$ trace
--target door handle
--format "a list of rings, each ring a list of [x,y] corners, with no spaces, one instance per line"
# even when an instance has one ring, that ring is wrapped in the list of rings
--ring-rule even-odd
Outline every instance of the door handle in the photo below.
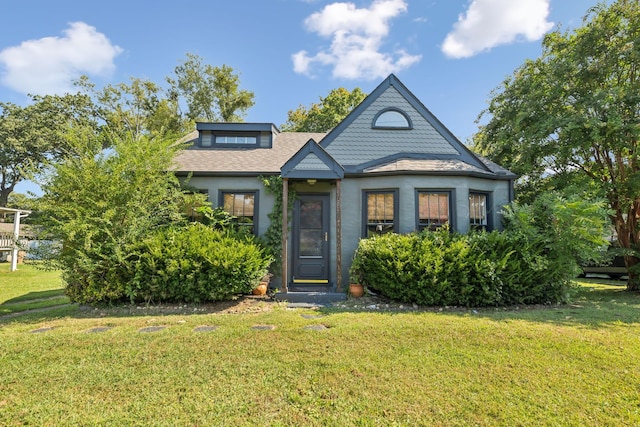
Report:
[[[328,240],[328,232],[325,232],[324,235],[324,239],[326,243]]]

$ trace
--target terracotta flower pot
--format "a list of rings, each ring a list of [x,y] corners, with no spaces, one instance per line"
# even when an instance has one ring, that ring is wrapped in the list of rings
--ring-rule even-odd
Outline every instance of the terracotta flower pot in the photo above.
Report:
[[[364,286],[361,284],[350,284],[349,287],[349,291],[350,295],[356,298],[362,297],[364,293]]]
[[[268,287],[268,283],[266,282],[260,282],[259,284],[252,292],[253,295],[265,295],[267,291]]]

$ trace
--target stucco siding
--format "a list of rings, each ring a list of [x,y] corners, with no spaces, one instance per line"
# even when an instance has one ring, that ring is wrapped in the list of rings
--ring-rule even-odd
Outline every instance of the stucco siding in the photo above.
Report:
[[[400,176],[396,177],[374,177],[345,179],[342,186],[342,264],[343,284],[348,282],[348,269],[359,241],[362,237],[363,218],[362,194],[363,190],[397,190],[399,207],[398,214],[398,229],[400,233],[409,233],[416,230],[416,190],[434,190],[451,191],[454,203],[452,209],[453,220],[452,225],[456,231],[464,233],[469,231],[469,191],[480,191],[490,195],[489,201],[491,205],[488,210],[491,216],[491,222],[494,228],[500,228],[501,219],[500,214],[501,207],[509,202],[509,187],[507,181],[501,181],[464,177]]]
[[[220,191],[259,191],[258,202],[258,234],[261,235],[265,233],[269,225],[269,219],[267,215],[272,211],[274,204],[274,200],[273,196],[267,193],[264,187],[257,177],[192,177],[188,184],[193,187],[199,190],[206,190],[209,196],[209,200],[213,208],[218,207]]]

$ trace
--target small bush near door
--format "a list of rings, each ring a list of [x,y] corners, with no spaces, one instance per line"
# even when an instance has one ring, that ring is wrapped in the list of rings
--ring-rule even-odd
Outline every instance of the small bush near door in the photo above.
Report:
[[[251,292],[266,273],[272,260],[261,246],[254,242],[252,237],[239,235],[223,230],[216,230],[198,223],[193,223],[186,227],[170,228],[161,231],[142,242],[136,250],[135,261],[131,262],[132,279],[126,287],[127,296],[134,301],[147,301],[158,302],[169,301],[202,302],[230,299],[234,295]]]

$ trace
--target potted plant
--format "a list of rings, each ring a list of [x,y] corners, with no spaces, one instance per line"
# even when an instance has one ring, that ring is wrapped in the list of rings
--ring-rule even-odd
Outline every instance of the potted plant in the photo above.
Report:
[[[349,286],[348,291],[351,296],[357,298],[364,296],[364,285],[362,280],[362,276],[357,266],[353,262],[352,264],[349,271]]]
[[[260,280],[258,285],[252,292],[253,295],[265,295],[267,292],[271,276],[273,275],[270,273],[266,273]]]

